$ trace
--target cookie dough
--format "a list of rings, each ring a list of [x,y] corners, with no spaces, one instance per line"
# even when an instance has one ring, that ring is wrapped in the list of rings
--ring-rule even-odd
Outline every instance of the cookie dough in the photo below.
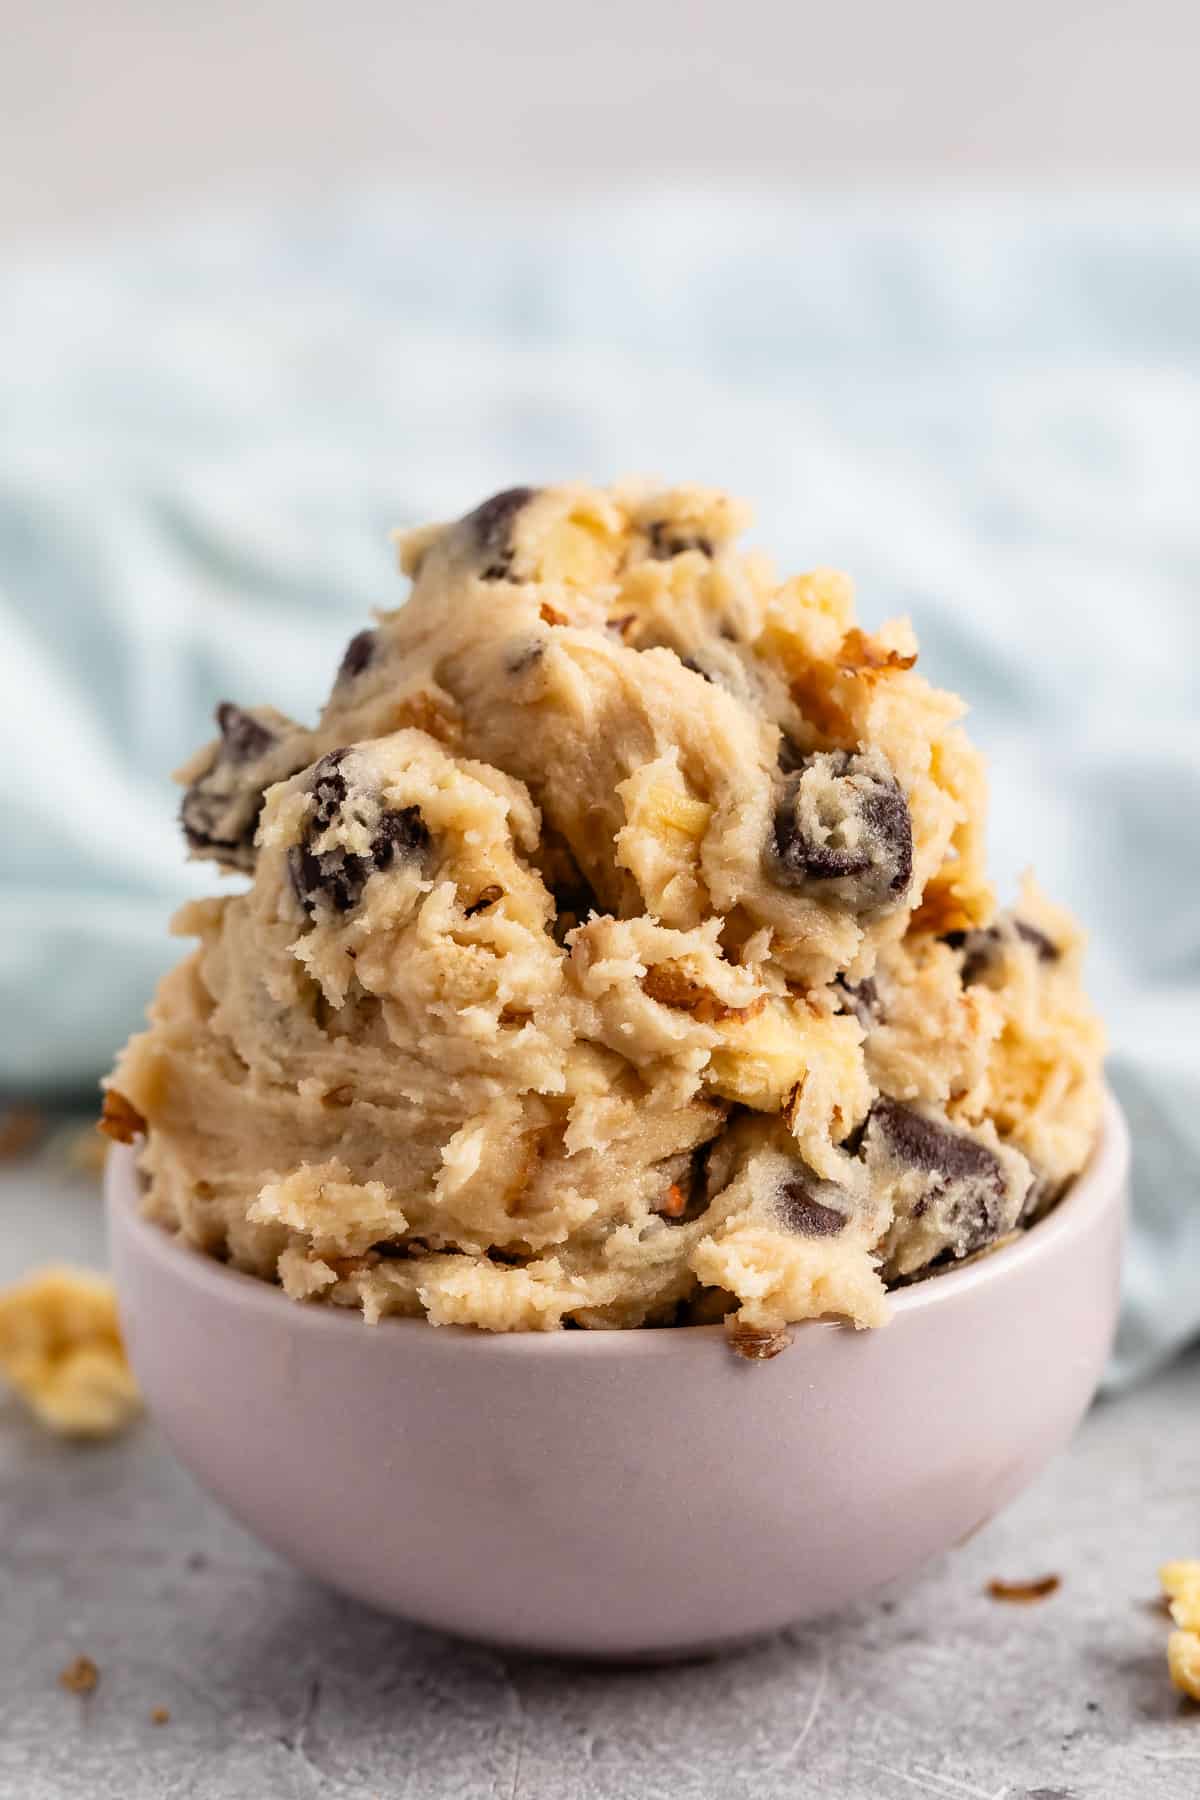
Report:
[[[984,1250],[1040,1216],[1087,1160],[1098,1124],[1102,1033],[1080,987],[1081,932],[1028,881],[1014,911],[998,912],[984,871],[984,769],[960,726],[963,704],[916,673],[917,643],[907,621],[864,632],[845,577],[822,570],[781,581],[764,555],[736,547],[747,514],[719,492],[630,486],[509,489],[455,523],[408,534],[400,548],[412,595],[349,643],[317,724],[301,727],[267,706],[219,708],[220,736],[184,769],[183,828],[192,853],[251,879],[243,892],[186,905],[175,924],[199,946],[162,984],[145,1031],[126,1047],[110,1085],[148,1125],[142,1155],[148,1213],[193,1243],[306,1299],[500,1330],[633,1326],[720,1319],[758,1355],[793,1321],[830,1315],[873,1327],[888,1317],[887,1288]]]

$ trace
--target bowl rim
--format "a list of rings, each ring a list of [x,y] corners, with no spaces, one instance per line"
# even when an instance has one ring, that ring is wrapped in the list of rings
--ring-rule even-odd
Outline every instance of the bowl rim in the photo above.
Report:
[[[474,1348],[469,1353],[571,1355],[658,1354],[725,1337],[724,1324],[577,1330],[494,1332],[471,1326],[431,1325],[429,1319],[389,1315],[368,1327],[356,1309],[299,1303],[287,1297],[279,1285],[219,1261],[141,1214],[135,1179],[139,1146],[114,1144],[106,1161],[104,1185],[110,1239],[117,1227],[137,1242],[140,1253],[161,1266],[168,1279],[182,1280],[211,1300],[242,1305],[265,1312],[294,1330],[355,1333],[360,1343],[384,1348],[420,1331],[423,1343]],[[1100,1129],[1086,1165],[1054,1208],[1016,1240],[992,1252],[889,1293],[890,1320],[882,1327],[861,1331],[838,1319],[799,1320],[790,1325],[793,1353],[806,1334],[848,1331],[862,1340],[886,1333],[906,1317],[946,1306],[1006,1279],[1091,1229],[1112,1206],[1121,1203],[1130,1161],[1130,1138],[1123,1110],[1108,1086],[1104,1087]]]

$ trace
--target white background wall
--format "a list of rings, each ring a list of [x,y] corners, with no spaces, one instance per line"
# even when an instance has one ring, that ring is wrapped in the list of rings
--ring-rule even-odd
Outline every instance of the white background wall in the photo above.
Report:
[[[768,0],[601,0],[244,0],[0,0],[0,229],[11,243],[173,209],[196,197],[327,183],[349,173],[464,172],[494,183],[634,178],[641,168],[839,182],[870,178],[1187,182],[1200,176],[1200,2],[1192,0]]]

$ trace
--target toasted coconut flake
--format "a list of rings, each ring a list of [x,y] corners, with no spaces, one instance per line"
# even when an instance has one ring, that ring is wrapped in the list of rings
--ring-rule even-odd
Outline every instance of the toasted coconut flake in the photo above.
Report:
[[[856,627],[848,631],[843,640],[838,659],[840,669],[850,673],[871,675],[911,669],[917,662],[917,653],[905,654],[864,633]]]
[[[642,981],[643,992],[652,999],[666,1006],[689,1012],[699,1023],[715,1023],[731,1019],[745,1020],[755,1018],[765,1007],[769,998],[764,992],[746,1007],[736,1008],[723,1003],[709,990],[689,977],[675,964],[664,962],[650,968]]]

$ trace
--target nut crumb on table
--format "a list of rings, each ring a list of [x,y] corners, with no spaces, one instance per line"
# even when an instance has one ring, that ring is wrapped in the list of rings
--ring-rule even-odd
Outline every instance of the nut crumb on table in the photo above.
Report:
[[[988,1582],[986,1591],[992,1599],[1006,1603],[1025,1604],[1036,1603],[1049,1597],[1061,1587],[1061,1577],[1054,1573],[1028,1581],[1015,1582],[993,1579]]]
[[[140,1397],[123,1348],[112,1284],[106,1277],[87,1270],[52,1264],[39,1270],[0,1293],[0,1372],[42,1424],[65,1436],[104,1437],[122,1430],[140,1411]]]
[[[60,1685],[70,1692],[81,1695],[86,1695],[94,1692],[99,1680],[99,1671],[93,1659],[81,1653],[62,1669],[58,1678]]]

